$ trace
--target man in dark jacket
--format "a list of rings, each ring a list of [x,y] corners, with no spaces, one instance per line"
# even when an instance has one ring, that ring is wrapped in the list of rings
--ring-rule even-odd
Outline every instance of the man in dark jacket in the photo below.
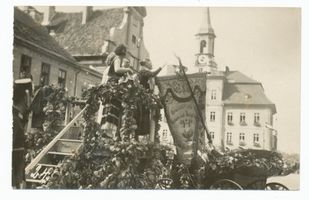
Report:
[[[32,91],[32,81],[28,77],[24,79],[19,79],[14,82],[13,97],[13,109],[12,107],[13,115],[13,138],[12,161],[12,184],[13,188],[20,189],[25,187],[25,163],[24,159],[25,147],[25,127],[27,123],[28,119],[28,111],[30,102],[30,98]]]
[[[135,137],[136,141],[140,135],[150,135],[150,140],[154,142],[154,136],[150,133],[154,132],[153,115],[158,111],[152,110],[144,105],[138,104],[137,112],[136,112],[135,116],[137,123],[137,128]],[[159,68],[155,70],[152,70],[152,65],[150,60],[148,59],[144,59],[146,60],[140,62],[140,70],[138,73],[139,81],[140,83],[148,92],[153,93],[154,89],[154,85],[155,85],[153,80],[160,72],[164,66]]]

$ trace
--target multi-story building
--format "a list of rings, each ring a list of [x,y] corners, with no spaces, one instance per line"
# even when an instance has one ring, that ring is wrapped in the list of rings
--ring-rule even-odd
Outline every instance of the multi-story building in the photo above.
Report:
[[[114,50],[117,45],[121,43],[127,45],[127,55],[133,67],[137,70],[139,69],[139,61],[150,57],[144,45],[143,36],[143,28],[144,24],[143,19],[146,15],[146,7],[122,7],[94,10],[92,6],[83,7],[81,12],[57,12],[55,6],[49,6],[44,12],[41,18],[37,17],[39,23],[47,27],[50,33],[62,47],[70,53],[80,64],[97,70],[103,72],[106,67],[105,61],[108,54]]]
[[[77,63],[77,62],[65,49],[60,46],[54,38],[50,36],[46,28],[34,21],[40,18],[40,13],[33,8],[29,6],[23,11],[17,8],[14,9],[14,36],[13,57],[14,55],[13,64],[13,76],[14,80],[24,76],[32,77],[34,86],[37,86],[41,84],[46,85],[52,84],[56,86],[67,88],[68,94],[70,96],[80,96],[81,92],[90,85],[94,85],[101,82],[102,74],[96,71],[83,66]]]
[[[248,77],[239,71],[230,71],[227,66],[225,71],[218,70],[214,57],[215,32],[211,25],[209,9],[208,7],[203,14],[202,26],[196,35],[197,47],[197,51],[195,65],[195,69],[196,73],[207,73],[206,86],[206,125],[213,140],[214,145],[223,150],[228,149],[243,148],[276,150],[276,144],[277,140],[276,131],[272,128],[273,120],[273,116],[276,112],[276,107],[265,95],[263,87],[261,83]]]

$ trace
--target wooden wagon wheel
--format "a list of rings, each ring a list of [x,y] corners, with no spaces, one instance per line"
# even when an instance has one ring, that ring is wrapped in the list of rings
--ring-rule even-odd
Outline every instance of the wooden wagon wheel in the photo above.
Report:
[[[169,178],[160,178],[158,181],[158,186],[157,184],[158,189],[170,189],[173,182],[173,180]]]
[[[266,180],[264,179],[259,179],[249,184],[245,187],[245,189],[258,190],[264,190],[266,184]]]
[[[267,183],[265,187],[265,190],[289,190],[289,188],[288,188],[284,185],[280,183],[274,182],[270,182],[272,183]]]
[[[243,190],[243,188],[237,183],[231,180],[227,179],[221,179],[217,181],[211,185],[209,189],[222,190]]]

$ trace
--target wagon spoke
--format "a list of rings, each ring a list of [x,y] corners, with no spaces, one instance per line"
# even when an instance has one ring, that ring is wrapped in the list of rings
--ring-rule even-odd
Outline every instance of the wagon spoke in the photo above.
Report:
[[[273,182],[266,184],[265,189],[266,190],[289,190],[285,185],[278,183],[274,182]]]

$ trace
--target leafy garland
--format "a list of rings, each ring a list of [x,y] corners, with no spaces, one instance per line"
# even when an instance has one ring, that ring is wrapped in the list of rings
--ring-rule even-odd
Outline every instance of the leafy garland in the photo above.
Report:
[[[250,150],[235,150],[227,153],[222,156],[217,156],[216,158],[212,158],[211,162],[207,166],[207,175],[214,174],[228,174],[232,172],[236,172],[249,175],[262,176],[266,177],[274,175],[281,173],[283,166],[283,162],[282,157],[279,153],[271,151],[261,150]]]
[[[25,143],[26,148],[27,152],[25,156],[26,164],[30,163],[33,158],[54,138],[59,131],[59,127],[61,126],[65,116],[65,112],[67,104],[74,99],[66,97],[66,93],[64,88],[59,88],[52,85],[48,86],[40,87],[41,96],[39,100],[39,104],[43,105],[41,110],[44,114],[44,122],[41,129],[37,129],[34,133],[27,133]]]
[[[83,116],[85,120],[83,136],[83,140],[84,144],[81,152],[73,157],[65,160],[59,170],[55,170],[52,176],[42,188],[49,188],[74,189],[113,188],[137,188],[146,189],[155,188],[159,179],[169,174],[167,165],[169,159],[166,154],[170,149],[157,143],[145,142],[137,142],[134,138],[134,132],[137,128],[134,116],[138,105],[142,105],[149,109],[159,109],[161,106],[159,97],[146,90],[138,83],[131,81],[126,81],[119,83],[111,81],[104,85],[91,88],[87,91],[87,104],[89,105],[85,111]],[[120,141],[115,141],[105,137],[101,132],[99,124],[95,122],[95,114],[99,107],[99,102],[105,103],[112,99],[120,99],[122,103],[122,114],[120,132],[121,137]],[[155,116],[157,125],[161,115]],[[158,138],[158,128],[156,128],[156,138]]]
[[[84,144],[81,152],[70,158],[64,160],[59,170],[55,169],[51,177],[41,188],[68,189],[96,189],[100,188],[109,189],[152,189],[157,188],[159,180],[166,178],[172,181],[169,187],[177,189],[204,188],[209,188],[209,185],[220,178],[232,178],[231,175],[235,173],[244,173],[248,175],[253,175],[266,177],[278,174],[284,169],[281,154],[276,152],[249,150],[240,150],[228,152],[224,154],[212,153],[208,155],[208,159],[206,163],[200,163],[198,167],[191,168],[180,163],[176,157],[170,156],[171,149],[158,143],[142,142],[138,142],[134,140],[134,132],[137,128],[134,116],[138,104],[146,106],[150,109],[157,109],[161,108],[159,97],[147,91],[140,85],[132,81],[118,83],[112,82],[99,86],[91,88],[87,91],[87,104],[89,105],[85,111],[84,116],[85,121],[83,133],[83,140]],[[95,120],[95,114],[99,108],[99,102],[107,102],[112,99],[121,99],[123,112],[120,130],[121,137],[120,141],[115,141],[105,137],[101,132],[99,124]],[[156,115],[156,127],[159,126],[160,115]],[[158,140],[158,128],[156,128],[156,137]]]
[[[63,164],[59,172],[55,172],[51,179],[47,183],[45,187],[59,189],[96,189],[100,188],[109,189],[133,189],[150,189],[155,187],[159,178],[163,176],[166,169],[162,161],[162,155],[159,153],[163,150],[160,146],[148,143],[120,142],[108,141],[104,140],[101,144],[100,151],[103,154],[97,153],[84,152],[76,157],[66,160]]]
[[[243,176],[252,177],[253,182],[256,178],[261,179],[282,174],[284,171],[284,163],[281,154],[277,152],[262,150],[251,150],[253,149],[241,150],[238,149],[233,151],[222,154],[211,152],[208,156],[207,162],[199,163],[199,166],[194,168],[189,168],[175,160],[171,174],[173,181],[173,188],[194,189],[206,189],[210,187],[216,180],[223,179],[228,179],[233,180],[237,182],[237,180],[234,180],[234,175],[238,174]]]
[[[299,154],[293,154],[281,153],[284,161],[284,167],[283,174],[298,173],[299,173],[300,167]]]

